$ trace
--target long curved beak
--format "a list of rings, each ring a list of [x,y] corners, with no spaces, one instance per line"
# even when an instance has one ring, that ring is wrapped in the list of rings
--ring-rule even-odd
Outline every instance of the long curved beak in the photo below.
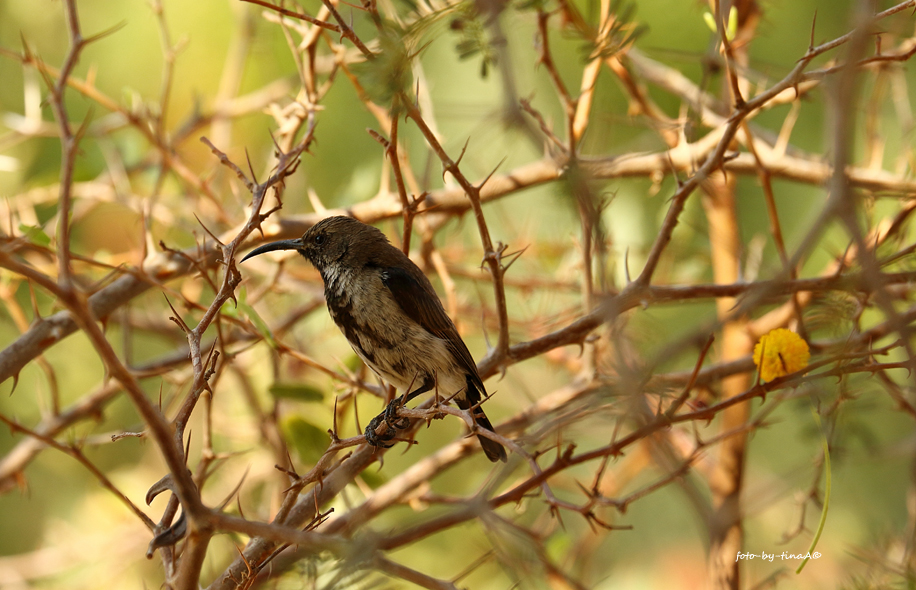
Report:
[[[263,245],[253,250],[241,259],[240,262],[243,262],[252,257],[268,252],[282,250],[302,250],[303,244],[300,237],[296,239],[292,239],[274,242]]]

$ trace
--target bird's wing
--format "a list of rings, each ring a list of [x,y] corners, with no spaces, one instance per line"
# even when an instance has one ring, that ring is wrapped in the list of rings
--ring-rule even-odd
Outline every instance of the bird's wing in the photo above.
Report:
[[[457,331],[455,326],[446,313],[432,287],[424,275],[420,274],[421,281],[405,269],[397,267],[388,267],[382,273],[382,281],[391,292],[395,300],[405,314],[435,336],[445,341],[450,351],[472,378],[481,391],[485,391],[472,356]]]

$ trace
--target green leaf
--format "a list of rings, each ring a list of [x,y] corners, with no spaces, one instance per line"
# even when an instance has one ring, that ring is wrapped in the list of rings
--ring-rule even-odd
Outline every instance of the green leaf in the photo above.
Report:
[[[394,96],[400,93],[410,93],[412,85],[411,55],[408,46],[408,39],[405,34],[394,25],[389,24],[380,30],[379,39],[380,50],[373,59],[354,64],[352,69],[370,98],[378,104],[390,104]]]
[[[272,347],[276,348],[278,344],[266,321],[264,321],[251,305],[246,302],[247,291],[243,288],[239,290],[238,298],[237,312],[232,306],[231,301],[227,301],[223,306],[222,311],[231,317],[239,317],[239,313],[243,315],[254,326],[257,331]]]
[[[232,318],[241,320],[243,316],[239,313],[238,302],[245,303],[247,295],[247,290],[245,286],[241,286],[236,295],[236,300],[234,301],[230,299],[224,302],[221,308],[220,313]]]
[[[269,341],[272,346],[276,347],[277,343],[268,325],[250,305],[240,302],[239,305],[240,310],[244,313],[257,330],[265,339]]]
[[[21,223],[18,228],[33,244],[44,247],[49,247],[51,243],[51,239],[44,231],[41,227],[35,226],[29,226]]]
[[[817,529],[808,550],[807,555],[801,562],[796,570],[796,574],[800,574],[806,564],[812,555],[817,559],[818,555],[815,549],[825,527],[831,493],[832,479],[832,471],[829,450],[829,442],[827,438],[823,433],[823,428],[817,410],[812,403],[811,412],[818,427],[821,431],[821,437],[824,456],[825,485],[822,503],[822,509]]]
[[[227,300],[222,306],[220,312],[221,314],[234,319],[241,319],[241,316],[237,307],[235,303],[231,300]]]
[[[711,12],[707,11],[703,13],[703,19],[707,26],[713,33],[717,33],[718,28],[714,16]]]
[[[301,415],[292,414],[285,417],[281,422],[281,430],[287,442],[297,453],[302,463],[309,464],[315,464],[325,451],[330,443],[330,437],[326,431],[306,421]]]
[[[363,364],[362,360],[359,356],[355,354],[351,354],[344,358],[343,361],[344,366],[352,372],[357,372],[361,368]]]
[[[453,32],[459,35],[460,39],[454,46],[460,60],[466,60],[480,56],[481,62],[481,77],[486,78],[490,66],[495,65],[497,58],[497,53],[491,42],[484,23],[480,17],[474,3],[460,3],[455,11],[456,15],[451,23],[450,28]]]
[[[376,489],[382,486],[387,480],[382,474],[374,470],[362,470],[359,475],[362,480],[372,489]]]
[[[733,5],[730,9],[728,17],[728,20],[726,32],[726,36],[728,41],[733,41],[736,36],[738,24],[738,14],[737,7]]]
[[[268,388],[270,393],[274,398],[281,399],[290,399],[308,402],[320,402],[324,400],[324,395],[322,391],[310,385],[299,383],[275,383]]]

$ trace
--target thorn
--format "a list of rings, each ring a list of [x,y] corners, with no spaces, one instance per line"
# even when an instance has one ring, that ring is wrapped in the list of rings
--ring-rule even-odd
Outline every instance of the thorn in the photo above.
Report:
[[[169,319],[175,322],[185,333],[189,333],[190,329],[180,316],[171,303],[167,295],[163,294],[170,308],[175,315],[174,317],[169,316]]]
[[[255,184],[260,184],[257,178],[250,158],[250,154],[246,146],[245,151],[246,159],[252,179]]]
[[[416,57],[429,46],[432,44],[432,39],[421,46],[415,51],[407,55],[407,59],[412,60]],[[418,82],[417,89],[417,95],[419,92],[419,80],[416,81]]]
[[[817,10],[816,8],[813,17],[811,29],[809,42],[808,53],[812,52],[814,48],[814,38],[816,25],[817,15]]]
[[[267,131],[270,137],[275,148],[275,155],[279,160],[284,154],[275,137],[272,131]],[[247,149],[246,152],[247,154]]]
[[[386,151],[391,147],[391,142],[380,134],[371,128],[367,128],[366,130],[369,135],[384,147]]]
[[[93,116],[94,112],[94,105],[90,105],[86,115],[76,132],[73,138],[75,142],[79,142],[83,137],[89,126]]]
[[[460,165],[460,163],[464,156],[466,152],[467,148],[469,144],[470,137],[468,137],[459,155],[458,160],[452,164],[456,167]]]
[[[23,48],[23,60],[27,63],[32,61],[33,55],[23,32],[20,29],[20,36]]]
[[[494,168],[488,175],[476,188],[480,191],[483,187],[492,177],[506,160],[505,156]],[[462,156],[464,155],[462,151]]]
[[[205,231],[221,248],[226,248],[225,244],[220,241],[203,223],[199,218],[196,213],[192,213],[200,225]]]
[[[338,406],[339,396],[335,395],[335,398],[333,411],[332,430],[328,432],[331,436],[332,442],[336,442],[339,440],[338,435],[338,426],[337,422],[338,412]]]
[[[123,20],[109,28],[82,40],[81,45],[85,46],[112,34],[123,28],[128,24],[128,20]]]
[[[529,245],[527,245],[515,252],[505,255],[511,260],[503,266],[503,271],[507,271],[521,256],[524,252],[528,249]]]
[[[448,159],[445,159],[447,160],[443,162],[442,167],[442,179],[444,183],[445,181],[445,175],[449,172],[451,167],[454,166],[454,162]]]
[[[38,322],[43,319],[40,311],[35,290],[31,280],[26,281],[29,291],[31,304],[32,308],[33,316]]]

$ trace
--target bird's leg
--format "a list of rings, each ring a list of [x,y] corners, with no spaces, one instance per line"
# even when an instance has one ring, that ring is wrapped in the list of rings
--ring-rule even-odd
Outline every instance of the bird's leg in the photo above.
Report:
[[[394,398],[382,412],[371,420],[364,432],[366,440],[370,445],[389,449],[392,445],[387,443],[395,438],[396,430],[404,430],[410,426],[410,419],[406,417],[399,417],[398,410],[417,396],[432,389],[436,380],[426,377],[419,387],[413,391]],[[387,425],[387,431],[380,435],[376,433],[376,429],[383,423]]]
[[[415,390],[402,396],[405,400],[399,405],[403,405],[411,401],[421,394],[432,390],[436,383],[435,379],[431,377],[425,377],[420,386]]]
[[[394,444],[386,444],[395,437],[396,432],[394,428],[386,424],[387,431],[380,435],[376,433],[377,428],[386,422],[386,412],[382,412],[371,420],[364,432],[367,443],[376,447],[391,448]]]
[[[400,417],[398,414],[399,409],[406,403],[406,394],[393,399],[382,413],[383,416],[386,423],[390,428],[403,430],[410,426],[410,419],[406,417]]]
[[[426,377],[417,389],[392,400],[388,405],[383,413],[385,417],[385,421],[391,428],[400,429],[405,429],[409,427],[410,423],[410,419],[406,417],[402,418],[398,416],[398,410],[410,401],[419,395],[432,389],[435,384],[435,380],[431,378]]]

